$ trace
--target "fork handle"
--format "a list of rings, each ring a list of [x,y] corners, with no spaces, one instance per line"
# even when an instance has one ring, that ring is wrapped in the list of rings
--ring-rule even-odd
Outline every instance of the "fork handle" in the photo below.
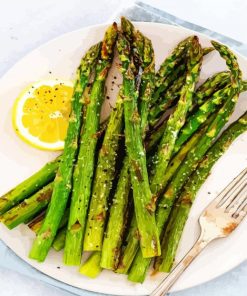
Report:
[[[211,241],[206,241],[200,238],[198,240],[190,250],[184,257],[172,270],[168,275],[161,283],[150,295],[151,296],[159,296],[166,295],[170,289],[176,281],[190,264],[200,253],[208,244]]]

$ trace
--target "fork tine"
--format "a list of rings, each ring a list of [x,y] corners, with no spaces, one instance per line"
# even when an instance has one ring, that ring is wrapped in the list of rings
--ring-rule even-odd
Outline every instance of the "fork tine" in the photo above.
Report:
[[[234,206],[234,205],[238,203],[239,200],[242,195],[243,192],[246,187],[247,183],[247,178],[243,179],[245,180],[240,180],[242,181],[241,183],[239,182],[237,186],[228,194],[229,196],[224,202],[221,206],[223,207],[223,206],[228,210]]]
[[[246,205],[247,207],[247,187],[246,185],[245,190],[242,191],[238,199],[239,200],[235,202],[235,203],[230,210],[232,213],[233,211],[232,217],[237,218],[239,216],[240,212],[245,211],[246,211],[247,210]],[[246,210],[245,209],[246,207]]]
[[[233,219],[234,218],[237,220],[238,224],[241,223],[242,220],[246,217],[247,213],[247,203],[246,203],[244,208],[240,211],[239,211],[233,215]]]
[[[216,202],[216,207],[219,207],[223,205],[224,203],[228,198],[229,193],[231,193],[233,189],[234,191],[235,189],[246,175],[247,173],[247,168],[246,168],[235,178],[234,178],[232,182],[224,189],[221,192],[216,198],[214,201],[215,204]]]

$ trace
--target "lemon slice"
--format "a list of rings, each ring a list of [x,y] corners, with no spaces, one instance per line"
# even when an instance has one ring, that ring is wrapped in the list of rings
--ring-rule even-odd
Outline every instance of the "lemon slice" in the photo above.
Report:
[[[13,109],[13,125],[18,135],[27,143],[37,148],[48,150],[62,150],[64,146],[64,142],[66,135],[68,126],[70,110],[71,110],[71,99],[73,92],[73,84],[71,81],[57,80],[48,80],[46,81],[40,81],[32,84],[23,91],[16,100]]]

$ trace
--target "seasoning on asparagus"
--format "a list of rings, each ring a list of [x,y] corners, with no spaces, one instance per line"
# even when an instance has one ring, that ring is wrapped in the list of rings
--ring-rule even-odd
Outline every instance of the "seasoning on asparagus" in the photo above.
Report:
[[[83,105],[82,95],[88,83],[91,72],[97,60],[101,44],[101,42],[91,47],[84,57],[82,58],[81,63],[77,71],[77,78],[74,87],[74,92],[71,103],[72,105],[68,129],[64,149],[54,183],[54,187],[50,204],[43,224],[33,244],[29,257],[38,261],[44,261],[47,255],[58,229],[59,224],[67,204],[71,190],[73,167],[78,149],[78,143],[82,121],[82,116],[81,116]]]
[[[204,83],[199,86],[194,95],[194,100],[197,105],[202,105],[205,101],[205,99],[211,97],[214,93],[220,89],[224,88],[226,86],[231,82],[230,77],[230,72],[228,71],[224,71],[217,73],[208,78]]]
[[[158,100],[160,96],[160,92],[159,88],[166,79],[168,75],[172,73],[174,70],[180,63],[184,57],[188,47],[188,45],[193,37],[192,38],[191,36],[180,42],[177,46],[161,65],[159,70],[156,74],[155,81],[155,85],[157,89],[152,99],[152,104],[153,104]]]
[[[57,170],[59,165],[60,158],[57,158],[53,161],[49,162],[37,172],[27,179],[18,185],[13,189],[1,197],[0,198],[0,215],[4,214],[4,213],[17,204],[30,196],[35,193],[54,179]]]
[[[52,193],[53,187],[53,183],[50,183],[44,187],[39,191],[30,197],[26,199],[19,204],[12,208],[8,211],[3,214],[0,218],[0,222],[4,223],[9,229],[12,229],[22,223],[27,223],[44,209],[46,208],[50,201]]]
[[[101,260],[100,264],[102,268],[110,269],[115,270],[118,264],[119,257],[122,243],[123,235],[126,223],[126,214],[128,203],[128,198],[130,191],[131,184],[130,183],[129,166],[129,162],[126,156],[120,174],[116,191],[111,206],[109,220],[107,226],[106,232],[104,237],[102,249]]]
[[[185,83],[186,77],[186,73],[183,74],[185,75],[182,75],[176,79],[173,83],[167,90],[164,94],[162,94],[159,101],[150,108],[149,115],[149,122],[151,127],[152,127],[156,126],[159,121],[162,114],[167,111],[169,107],[173,106],[175,102],[177,102],[180,96],[182,87]]]
[[[150,191],[146,161],[146,156],[142,140],[142,135],[140,123],[140,117],[137,104],[138,92],[136,88],[133,70],[134,65],[133,62],[130,49],[130,45],[126,38],[121,34],[119,37],[117,44],[120,60],[122,64],[121,69],[123,76],[124,115],[125,119],[125,141],[129,160],[131,179],[133,190],[134,202],[136,217],[141,239],[140,242],[142,251],[144,257],[153,257],[159,255],[160,249],[159,240],[155,220],[154,213],[150,211],[148,205],[150,204],[152,196]]]
[[[67,208],[60,222],[58,229],[58,231],[53,241],[52,246],[56,251],[59,251],[63,249],[65,244],[66,233],[67,229],[67,224],[69,216],[69,208]],[[44,212],[43,215],[39,216],[36,217],[33,221],[28,224],[28,227],[36,234],[37,234],[41,227],[44,220],[45,214]]]
[[[101,107],[104,97],[105,82],[114,54],[114,48],[117,35],[117,25],[115,23],[107,29],[103,42],[99,60],[96,65],[96,70],[95,79],[92,85],[91,91],[88,99],[85,120],[82,129],[82,134],[80,142],[80,147],[78,157],[73,176],[73,188],[71,200],[70,214],[67,231],[64,255],[64,263],[68,265],[79,265],[81,261],[82,248],[88,205],[91,194],[91,189],[95,160],[95,151],[98,139],[97,134],[99,127],[100,113]]]
[[[145,273],[149,266],[151,261],[150,258],[143,258],[140,250],[138,250],[139,245],[136,240],[136,239],[132,234],[127,241],[127,245],[120,260],[124,262],[123,266],[118,268],[117,272],[127,274],[129,270],[129,272],[129,279],[132,281],[139,277],[136,275]],[[214,119],[215,115],[212,115],[201,129],[189,140],[173,158],[169,163],[166,173],[164,177],[164,188],[168,183],[183,161],[187,154],[194,146],[199,141],[201,137],[205,132],[207,128],[210,123]],[[157,220],[157,225],[159,234],[160,236],[163,228],[161,220]],[[136,225],[132,232],[138,231]],[[131,266],[130,272],[129,269],[130,267]]]
[[[221,52],[223,57],[227,60],[227,64],[231,70],[232,80],[232,89],[230,94],[226,101],[217,113],[217,115],[213,121],[209,126],[206,132],[197,145],[188,153],[179,169],[172,179],[165,192],[162,196],[158,205],[156,213],[156,220],[162,229],[166,223],[175,199],[176,199],[177,195],[188,178],[191,174],[196,168],[198,164],[205,154],[210,147],[212,146],[213,142],[227,121],[228,121],[229,117],[233,111],[239,95],[240,89],[241,72],[238,65],[236,58],[232,52],[226,47],[217,43],[216,48],[218,50]]]
[[[168,219],[171,209],[171,208],[178,193],[189,176],[195,169],[199,162],[210,147],[229,117],[234,108],[238,94],[240,90],[240,86],[239,82],[241,78],[241,73],[238,67],[235,56],[225,47],[223,49],[228,61],[227,63],[230,67],[233,83],[232,87],[233,89],[222,108],[221,108],[212,122],[207,129],[206,134],[200,139],[198,144],[187,155],[172,180],[165,192],[160,199],[156,213],[157,226],[160,232],[162,231]],[[140,255],[140,253],[138,253],[133,264],[132,269],[128,278],[133,281],[142,281],[145,277],[146,271],[150,263],[148,260],[143,260]]]
[[[183,188],[182,192],[169,218],[169,222],[166,228],[162,245],[162,256],[157,258],[154,269],[165,272],[170,272],[173,264],[180,239],[192,205],[200,188],[207,178],[213,166],[216,162],[224,153],[238,136],[247,130],[247,111],[240,118],[229,126],[220,137],[208,151],[193,174]]]
[[[150,186],[152,192],[155,200],[163,187],[163,180],[168,163],[170,160],[178,134],[186,119],[187,112],[192,104],[193,95],[196,83],[199,77],[200,70],[202,59],[202,50],[197,37],[195,35],[191,41],[190,46],[188,50],[187,73],[186,78],[186,82],[181,92],[181,95],[177,106],[173,114],[169,117],[164,134],[159,145],[156,161],[153,172],[154,172],[151,179]]]
[[[140,245],[140,235],[138,229],[136,219],[134,214],[131,221],[131,223],[126,240],[126,246],[123,251],[121,257],[120,256],[119,261],[118,268],[114,271],[117,273],[123,274],[127,274],[128,271],[134,259]],[[151,258],[145,258],[145,260],[150,260],[151,262]],[[143,259],[142,252],[140,249],[140,253]]]
[[[87,221],[84,240],[84,245],[83,249],[86,251],[97,251],[101,250],[103,237],[105,229],[105,225],[108,209],[108,198],[112,187],[112,183],[115,175],[115,168],[119,146],[123,124],[123,100],[121,96],[121,90],[115,107],[111,113],[109,122],[105,134],[102,146],[99,153],[96,171],[94,179],[92,194]]]
[[[173,152],[174,155],[181,147],[190,137],[208,118],[212,113],[216,111],[217,107],[221,105],[226,99],[229,95],[231,91],[231,87],[226,87],[222,89],[221,89],[214,93],[212,97],[207,100],[204,104],[200,106],[198,110],[188,118],[186,123],[181,130],[176,141],[175,146]]]

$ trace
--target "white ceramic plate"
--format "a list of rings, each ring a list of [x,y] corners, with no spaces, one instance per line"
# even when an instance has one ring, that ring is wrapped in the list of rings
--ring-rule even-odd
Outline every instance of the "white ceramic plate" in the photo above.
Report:
[[[102,25],[83,29],[64,35],[52,41],[33,51],[14,66],[0,81],[0,165],[1,195],[32,174],[48,161],[54,158],[55,154],[37,150],[23,143],[16,135],[11,124],[11,108],[16,97],[23,88],[30,83],[41,79],[54,78],[68,79],[72,78],[81,56],[91,45],[102,39],[106,26]],[[95,281],[84,277],[77,272],[77,268],[63,266],[62,261],[62,254],[51,250],[45,262],[40,264],[28,259],[28,253],[34,237],[33,233],[24,225],[10,231],[0,224],[0,238],[19,256],[40,271],[56,279],[73,286],[87,290],[109,294],[124,295],[140,295],[149,294],[159,282],[164,275],[148,276],[144,284],[134,284],[127,281],[126,277],[105,270]],[[179,290],[191,287],[209,281],[236,266],[247,258],[247,220],[245,220],[239,228],[227,239],[216,241],[210,245],[188,269],[172,289]],[[197,219],[202,210],[228,182],[232,180],[247,164],[247,132],[237,139],[227,152],[217,163],[214,167],[211,175],[201,189],[194,205],[187,223],[179,249],[177,259],[181,258],[191,246],[198,234],[198,228]],[[176,44],[187,36],[195,33],[185,29],[162,24],[146,23],[136,23],[136,27],[152,40],[155,51],[157,67]],[[201,75],[201,82],[211,75],[226,68],[225,63],[216,52],[212,52],[204,60]],[[242,94],[231,120],[235,119],[247,109],[247,93]],[[240,65],[246,79],[247,71],[247,60],[238,55]],[[110,73],[108,91],[112,97],[116,90],[115,85],[112,92],[111,82],[115,73]],[[209,40],[205,36],[198,34],[203,46],[210,46]],[[109,110],[109,101],[103,107],[104,116]]]

